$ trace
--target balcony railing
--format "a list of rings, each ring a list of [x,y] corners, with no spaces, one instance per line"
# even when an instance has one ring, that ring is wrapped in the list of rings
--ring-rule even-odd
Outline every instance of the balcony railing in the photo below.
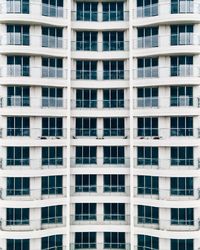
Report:
[[[98,224],[96,225],[103,224],[114,224],[121,225],[119,224],[126,225],[130,224],[130,215],[120,214],[77,214],[75,215],[71,215],[70,218],[71,224],[75,225],[88,224]]]
[[[129,243],[111,243],[104,242],[106,243],[99,243],[93,242],[83,243],[79,242],[81,243],[71,243],[70,246],[70,250],[76,250],[85,249],[90,250],[88,249],[107,250],[112,250],[110,249],[117,250],[115,249],[122,250],[130,250],[131,248],[131,247]]]
[[[114,100],[102,100],[102,101],[95,99],[97,100],[86,100],[78,99],[76,100],[71,100],[71,108],[74,109],[93,109],[97,108],[98,109],[128,109],[129,107],[129,100],[120,99],[118,100],[112,99]]]
[[[200,198],[200,189],[191,189],[187,188],[183,189],[175,188],[167,189],[157,188],[143,187],[137,186],[139,187],[134,187],[134,196],[140,198],[162,200],[180,200],[178,201],[187,200],[199,200]]]
[[[72,50],[75,51],[101,51],[99,52],[108,51],[128,51],[129,47],[129,42],[127,41],[119,41],[103,42],[91,41],[93,42],[87,41],[72,41]]]
[[[152,67],[148,67],[140,68],[134,70],[133,75],[134,79],[142,79],[149,78],[149,79],[165,77],[199,77],[200,75],[200,68],[193,65],[178,65],[180,66],[162,67],[156,66]]]
[[[62,198],[67,196],[67,187],[63,187],[55,186],[57,187],[48,188],[32,189],[28,188],[16,189],[0,189],[0,199],[5,200],[41,200],[57,198]]]
[[[148,168],[157,169],[196,169],[200,169],[200,159],[186,158],[188,159],[167,159],[149,158],[136,158],[138,159],[134,159],[134,166],[135,168],[144,169],[150,169]]]
[[[178,97],[145,97],[141,97],[133,100],[133,107],[136,108],[160,108],[179,107],[200,107],[200,98],[189,96],[183,96],[185,95]]]
[[[71,167],[82,167],[80,168],[89,167],[122,167],[124,168],[129,167],[129,158],[121,157],[107,157],[103,158],[91,157],[78,157],[74,158],[71,158]]]
[[[147,138],[158,139],[170,139],[180,137],[189,137],[200,138],[200,128],[138,128],[133,130],[133,137],[136,138],[143,139]]]
[[[5,97],[0,98],[0,107],[21,107],[25,107],[46,108],[66,108],[67,106],[67,100],[63,98],[57,97],[31,97],[15,96],[11,96],[6,98],[3,98]]]
[[[46,169],[46,168],[50,169],[59,168],[59,169],[66,168],[67,166],[67,160],[66,158],[62,158],[56,157],[58,158],[46,158],[38,159],[26,158],[20,159],[22,158],[14,159],[9,159],[11,158],[4,159],[0,159],[0,169],[19,169],[23,168],[24,169]]]
[[[34,139],[41,139],[56,138],[58,139],[65,138],[66,140],[67,136],[67,128],[2,128],[4,129],[0,129],[0,136],[1,138],[12,137],[13,140],[13,137],[30,137]]]
[[[129,78],[129,71],[127,70],[120,70],[104,71],[102,72],[94,70],[73,70],[71,73],[72,80],[102,80],[128,80]]]
[[[82,196],[103,195],[103,196],[112,195],[118,196],[125,195],[129,195],[130,191],[130,187],[128,186],[120,185],[116,186],[112,185],[108,185],[100,186],[92,185],[88,186],[84,185],[77,186],[77,185],[75,186],[71,186],[71,195],[76,196]]]
[[[71,17],[72,15],[72,21],[78,21],[95,22],[103,22],[124,21],[128,21],[129,19],[129,12],[127,11],[120,11],[121,10],[117,11],[102,12],[88,11],[81,11],[75,12],[77,11],[72,11]]]
[[[77,128],[75,129],[71,129],[71,135],[73,139],[75,139],[83,137],[93,137],[97,138],[102,139],[106,137],[112,137],[112,139],[115,138],[121,138],[125,139],[129,138],[129,129],[122,128],[118,128],[114,129],[115,128],[110,129],[106,128],[104,129],[90,128],[92,129],[82,128]]]

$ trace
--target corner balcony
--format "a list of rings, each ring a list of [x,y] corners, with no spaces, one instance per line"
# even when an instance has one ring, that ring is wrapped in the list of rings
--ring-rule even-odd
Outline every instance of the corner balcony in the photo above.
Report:
[[[28,189],[23,188],[19,189],[0,189],[0,198],[1,200],[10,201],[20,201],[20,200],[24,201],[28,200],[29,201],[55,199],[66,198],[67,196],[67,187],[57,187],[53,188],[31,189],[27,188]]]
[[[186,159],[167,159],[149,158],[136,158],[138,159],[134,159],[134,168],[139,169],[156,169],[167,170],[165,169],[178,170],[180,173],[180,170],[199,170],[200,168],[200,159],[194,159],[190,158]]]
[[[0,19],[4,22],[19,22],[19,20],[27,23],[40,24],[46,24],[55,25],[55,19],[56,21],[56,25],[59,26],[66,26],[66,20],[68,16],[67,13],[67,9],[62,6],[51,5],[49,4],[44,4],[36,3],[32,0],[30,2],[14,1],[3,1],[1,5]]]
[[[130,215],[120,214],[78,214],[76,215],[71,215],[70,218],[70,223],[73,225],[129,225],[130,223]]]
[[[134,187],[134,197],[138,199],[146,199],[172,201],[178,201],[176,202],[184,201],[188,201],[199,200],[200,198],[200,189],[185,189],[173,188],[169,189],[155,188],[142,187],[138,186],[139,187]]]

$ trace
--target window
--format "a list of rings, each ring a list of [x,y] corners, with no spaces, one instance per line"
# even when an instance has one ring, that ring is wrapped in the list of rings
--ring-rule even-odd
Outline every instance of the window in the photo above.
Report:
[[[123,203],[104,203],[104,221],[109,220],[125,220],[125,204]]]
[[[192,45],[193,43],[193,25],[172,25],[171,28],[171,45]]]
[[[62,223],[63,219],[62,214],[64,213],[62,212],[63,208],[62,205],[58,205],[56,206],[42,207],[41,210],[41,220],[42,224],[55,224]]]
[[[42,14],[43,16],[58,17],[63,17],[63,0],[42,0]]]
[[[192,165],[193,165],[194,161],[193,158],[193,147],[171,147],[171,164],[172,166],[181,165],[185,166]]]
[[[30,195],[30,178],[28,177],[7,177],[7,196],[19,196]]]
[[[139,233],[138,237],[137,242],[138,240],[138,248],[136,249],[141,250],[148,250],[150,249],[155,250],[159,250],[159,238],[151,236],[145,235],[140,235]]]
[[[170,250],[175,250],[173,249],[180,250],[194,250],[194,240],[192,239],[171,239],[171,246]]]
[[[103,176],[104,182],[104,192],[125,192],[125,175],[105,175]]]
[[[158,32],[159,28],[157,27],[146,27],[142,28],[138,28],[137,37],[137,47],[140,48],[149,48],[158,47]]]
[[[158,147],[138,147],[137,150],[137,164],[140,165],[158,165],[159,161],[158,158],[158,154],[159,152]]]
[[[187,13],[193,13],[194,4],[193,0],[171,0],[171,14]]]
[[[8,0],[6,1],[7,7],[7,13],[25,14],[29,14],[29,0]]]
[[[122,31],[114,31],[110,32],[106,31],[107,32],[103,32],[103,51],[109,51],[124,50],[124,32]]]
[[[30,44],[29,37],[29,28],[31,28],[27,25],[7,25],[7,44],[10,45],[28,45]]]
[[[97,118],[76,118],[76,131],[75,135],[78,136],[97,136]]]
[[[42,237],[41,242],[41,244],[42,250],[62,250],[63,248],[63,235],[57,234],[59,235],[53,235],[45,237]]]
[[[30,118],[28,117],[7,117],[7,136],[30,136]]]
[[[123,232],[104,232],[104,248],[113,249],[126,249],[125,237],[125,233]]]
[[[63,118],[57,117],[43,117],[42,120],[42,136],[63,136]]]
[[[75,203],[75,220],[95,220],[97,219],[96,212],[96,203]]]
[[[137,77],[140,78],[149,78],[158,77],[158,58],[139,58],[137,62]]]
[[[42,164],[43,166],[50,165],[62,165],[63,163],[63,148],[61,147],[56,147],[50,146],[52,147],[42,147]]]
[[[55,78],[62,78],[63,76],[63,59],[59,58],[42,58],[42,77]]]
[[[102,163],[107,164],[125,164],[125,156],[124,147],[122,146],[104,146],[103,148],[104,158],[104,162]]]
[[[10,76],[20,77],[25,76],[23,77],[30,76],[30,70],[29,66],[30,62],[30,58],[26,56],[7,56],[7,75]]]
[[[171,177],[170,180],[170,187],[171,195],[176,196],[193,196],[194,192],[193,187],[193,178],[191,177]]]
[[[172,117],[170,118],[171,126],[171,136],[193,136],[193,117]]]
[[[62,28],[54,27],[42,27],[42,47],[55,48],[63,48],[63,30]]]
[[[7,87],[7,106],[30,106],[30,87],[14,86],[11,86]]]
[[[29,223],[29,208],[7,208],[6,211],[6,225],[28,225]]]
[[[29,147],[7,147],[7,165],[10,166],[28,166],[29,164]]]
[[[137,106],[140,107],[158,107],[158,95],[159,89],[157,88],[145,87],[147,88],[138,88],[137,91]]]
[[[51,87],[42,87],[42,107],[63,107],[63,88]]]
[[[92,249],[96,248],[96,232],[75,232],[75,249]]]
[[[194,213],[193,208],[171,208],[171,224],[174,225],[194,225]]]
[[[77,146],[76,149],[76,164],[96,164],[97,162],[96,155],[97,151],[97,147],[95,146]]]
[[[102,2],[103,8],[103,21],[120,21],[125,20],[124,13],[124,3],[122,2]]]
[[[159,222],[159,208],[155,207],[139,205],[137,206],[138,214],[138,223],[145,224],[158,224]]]
[[[104,125],[104,136],[125,136],[125,123],[124,118],[105,118],[103,119]]]
[[[97,80],[97,61],[77,61],[76,64],[76,79],[89,80]]]
[[[94,2],[78,2],[76,3],[77,5],[77,13],[76,20],[87,21],[97,21],[97,15],[98,17],[97,8],[98,4]]]
[[[75,191],[78,192],[96,192],[97,190],[97,176],[95,175],[75,175]]]
[[[185,77],[192,76],[193,74],[193,56],[180,56],[176,57],[171,57],[171,76],[178,76]]]
[[[42,188],[41,186],[42,191],[42,195],[51,195],[62,194],[63,192],[63,177],[60,175],[56,176],[46,176],[42,177]]]
[[[97,106],[97,89],[77,89],[76,92],[76,108],[96,108]]]
[[[124,61],[103,61],[103,79],[106,80],[115,80],[124,79],[125,77],[124,72],[125,74],[124,67]]]
[[[103,107],[106,108],[124,108],[125,104],[124,97],[124,90],[122,89],[104,89],[103,92]]]
[[[138,118],[137,121],[138,125],[137,134],[139,136],[158,136],[159,132],[158,134],[158,118],[152,117],[144,117],[142,118]]]
[[[97,39],[98,35],[98,33],[93,31],[94,32],[82,31],[80,32],[76,32],[76,50],[93,51],[97,51],[98,45]]]
[[[30,240],[28,239],[7,239],[6,242],[7,240],[6,249],[9,250],[29,250],[30,248]]]
[[[137,17],[147,17],[158,16],[158,0],[148,0],[150,1],[144,0],[137,0]]]
[[[158,195],[159,193],[159,178],[155,176],[138,176],[137,179],[137,190],[138,194],[151,195]]]
[[[171,97],[170,101],[170,105],[173,106],[193,106],[193,87],[185,86],[175,86],[170,88],[170,97]]]

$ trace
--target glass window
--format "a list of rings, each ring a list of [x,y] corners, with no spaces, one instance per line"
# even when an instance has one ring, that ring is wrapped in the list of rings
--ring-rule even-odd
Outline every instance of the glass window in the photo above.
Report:
[[[171,208],[171,224],[174,225],[194,225],[194,209],[192,208]]]
[[[104,160],[103,164],[125,164],[125,148],[122,146],[104,146],[103,148]]]
[[[125,192],[125,175],[105,175],[103,176],[104,180],[104,192]]]
[[[86,31],[78,31],[80,32],[76,32],[76,50],[93,51],[97,51],[98,45],[97,39],[98,37],[98,33],[93,31],[92,32]]]
[[[193,178],[191,177],[171,177],[170,180],[170,185],[171,195],[182,196],[193,196],[194,192],[193,187]]]
[[[48,195],[63,194],[63,176],[59,175],[57,176],[43,176],[42,179],[42,195]]]
[[[97,118],[76,118],[76,131],[75,135],[78,136],[97,136]]]
[[[194,164],[193,153],[193,147],[171,147],[171,165],[174,166],[180,165],[185,166],[190,166]]]
[[[153,195],[158,195],[159,193],[159,178],[155,176],[138,176],[137,179],[138,183],[137,184],[137,190],[138,194]]]
[[[123,108],[125,107],[124,90],[125,89],[104,89],[103,92],[103,107],[106,108]]]
[[[29,250],[30,248],[30,240],[28,239],[7,239],[6,242],[7,242],[6,247],[7,250]]]
[[[28,177],[7,177],[7,196],[15,196],[30,195],[30,178]]]
[[[77,89],[76,92],[76,107],[79,108],[96,108],[97,106],[97,89]]]
[[[94,2],[78,2],[76,3],[77,7],[76,20],[83,21],[97,21],[98,15],[97,9],[98,3]]]
[[[193,106],[193,87],[185,86],[175,86],[170,88],[170,105],[173,106]]]
[[[180,116],[182,117],[172,117],[170,118],[171,128],[171,136],[193,136],[193,117],[184,117]]]
[[[28,225],[29,223],[29,208],[7,208],[6,211],[6,225]]]
[[[7,106],[30,106],[30,87],[14,86],[11,86],[7,87]]]
[[[30,136],[30,118],[28,117],[7,117],[7,136]]]
[[[29,14],[29,0],[8,0],[6,1],[7,7],[7,13],[25,14]]]
[[[104,136],[125,136],[125,122],[124,118],[105,118],[103,119],[104,127]]]
[[[145,235],[143,235],[139,234],[138,237],[137,242],[138,240],[138,248],[136,249],[141,250],[148,249],[159,250],[159,238],[151,236]]]
[[[87,80],[97,80],[97,61],[81,61],[77,60],[76,63],[76,79]]]
[[[78,192],[96,192],[97,190],[97,176],[95,175],[75,175],[75,191]]]
[[[109,51],[124,50],[124,31],[108,31],[110,32],[107,31],[103,32],[103,51]]]
[[[137,205],[139,206],[137,206],[138,210],[137,208],[138,214],[138,223],[141,224],[158,224],[159,222],[159,208],[150,206]]]
[[[156,77],[156,79],[159,75],[158,74],[158,58],[138,58],[137,63],[137,77],[140,78],[152,78]]]
[[[62,250],[63,248],[63,235],[57,234],[59,235],[53,235],[45,237],[42,237],[41,242],[41,246],[42,248],[40,249],[45,250],[54,250],[54,249],[58,250]]]
[[[158,157],[159,151],[158,147],[138,147],[137,150],[137,164],[140,165],[158,165],[159,161]]]
[[[122,79],[122,81],[125,77],[124,65],[124,61],[103,61],[103,79],[106,80],[117,80]]]
[[[95,220],[97,219],[96,210],[97,204],[95,203],[75,203],[75,220]]]
[[[126,249],[125,232],[104,232],[104,246],[105,250],[106,248],[111,249]]]
[[[158,47],[158,34],[159,28],[157,27],[146,27],[142,28],[138,28],[137,39],[137,47],[140,48],[149,48]]]
[[[148,17],[157,16],[158,14],[158,0],[137,0],[137,17]]]
[[[54,136],[58,137],[61,136],[61,137],[64,136],[63,131],[63,118],[59,117],[42,117],[42,136],[46,137],[45,136],[49,137]]]
[[[153,136],[157,136],[159,135],[158,130],[158,118],[156,117],[145,117],[141,118],[138,118],[137,121],[138,127],[137,132],[137,136],[144,136],[148,137],[148,136],[152,137]]]
[[[159,103],[159,98],[158,100],[159,93],[159,89],[155,87],[146,87],[144,88],[137,88],[137,106],[140,107],[158,107]]]
[[[7,147],[7,165],[10,166],[28,166],[29,164],[30,159],[29,158],[29,147]]]
[[[171,0],[171,14],[188,13],[193,13],[194,9],[194,4],[193,0]]]
[[[29,32],[30,26],[26,25],[7,25],[7,44],[10,45],[21,45],[26,46],[30,45],[30,41]]]
[[[63,28],[55,27],[42,27],[42,47],[55,48],[63,48]]]
[[[96,232],[75,232],[75,249],[92,249],[96,248]]]
[[[44,224],[58,224],[63,223],[63,207],[62,205],[58,205],[56,206],[42,207],[41,212],[41,223]]]
[[[192,239],[171,239],[171,246],[170,250],[175,250],[173,249],[180,250],[194,250],[194,240]]]
[[[172,25],[171,28],[171,44],[172,46],[179,45],[192,45],[193,43],[193,25]]]
[[[193,56],[180,56],[176,57],[171,57],[171,76],[178,76],[185,77],[192,76],[193,74]]]
[[[125,204],[123,203],[104,203],[104,221],[109,220],[125,220]]]
[[[61,58],[52,58],[48,57],[50,58],[42,58],[42,77],[53,78],[62,78],[63,76],[63,59]]]
[[[23,77],[30,76],[30,57],[26,56],[7,56],[7,75],[10,76],[20,77],[25,76]]]
[[[42,165],[44,166],[49,165],[53,165],[57,166],[59,165],[63,165],[63,148],[61,147],[56,147],[50,146],[52,147],[42,147]]]
[[[124,2],[118,1],[120,2],[102,2],[103,8],[103,21],[120,21],[125,20],[124,11]]]
[[[51,87],[42,87],[42,107],[63,107],[63,88]]]
[[[58,17],[63,17],[63,11],[64,13],[63,6],[63,0],[42,0],[42,14],[43,16]]]
[[[97,147],[95,146],[77,146],[76,149],[76,164],[96,164],[97,162],[96,156],[97,152]]]

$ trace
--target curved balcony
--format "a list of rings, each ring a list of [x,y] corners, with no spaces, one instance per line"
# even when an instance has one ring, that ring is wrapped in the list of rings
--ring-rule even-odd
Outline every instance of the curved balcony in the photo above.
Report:
[[[36,35],[16,33],[8,33],[6,34],[2,34],[0,37],[0,52],[3,54],[12,54],[19,53],[23,55],[37,55],[41,56],[42,55],[46,56],[47,55],[59,57],[67,57],[68,54],[66,50],[67,50],[67,40],[62,38],[63,37],[57,37],[42,35]]]
[[[43,200],[50,199],[63,198],[67,197],[67,187],[57,187],[53,188],[49,188],[33,189],[0,189],[0,198],[1,200],[10,201],[22,201],[27,200],[31,201],[38,200]]]
[[[115,196],[120,196],[129,195],[130,193],[130,187],[128,186],[106,186],[108,185],[100,186],[95,186],[97,185],[91,186],[79,186],[75,185],[77,186],[71,186],[70,193],[74,196],[108,196],[110,195]]]
[[[1,22],[6,22],[11,21],[16,23],[43,24],[48,24],[58,26],[66,26],[67,13],[68,11],[64,7],[60,6],[54,6],[52,5],[35,3],[34,1],[30,1],[30,3],[26,2],[18,1],[3,1],[2,5],[1,3],[1,7],[0,18]],[[56,23],[55,21],[56,18]]]
[[[5,139],[12,140],[17,139],[17,141],[20,137],[20,141],[21,140],[29,138],[29,140],[32,139],[67,139],[67,128],[1,128],[0,131],[0,138]]]
[[[134,159],[134,168],[141,169],[159,169],[163,170],[170,169],[178,170],[178,171],[190,169],[191,170],[200,170],[200,159],[196,158],[198,159],[167,159],[149,158],[136,158],[138,159]]]
[[[61,227],[65,227],[66,225],[66,218],[64,217],[52,217],[45,219],[26,220],[1,220],[0,225],[0,230],[3,231],[19,231],[17,232],[23,231],[27,231],[44,230]]]
[[[142,227],[147,228],[160,230],[175,231],[199,231],[200,229],[200,221],[199,219],[193,220],[178,220],[180,219],[175,220],[157,219],[150,217],[135,217],[134,220],[135,227]]]
[[[199,7],[200,5],[198,1],[182,1],[173,3],[172,4],[169,0],[168,2],[164,2],[138,7],[133,10],[134,25],[137,26],[143,26],[153,24],[164,24],[182,22],[186,23],[191,22],[199,22],[200,20],[199,16],[200,12],[200,8]]]
[[[173,188],[169,189],[155,188],[141,187],[137,186],[139,187],[134,187],[134,197],[136,198],[156,200],[173,201],[178,201],[176,202],[185,201],[200,200],[200,189],[179,189]]]

